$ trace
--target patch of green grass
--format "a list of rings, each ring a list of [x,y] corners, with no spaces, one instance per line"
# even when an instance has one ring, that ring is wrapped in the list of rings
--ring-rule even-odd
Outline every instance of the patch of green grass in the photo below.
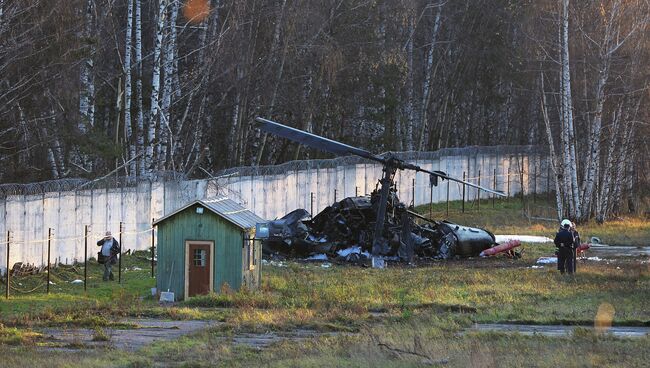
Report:
[[[555,218],[555,203],[548,201],[544,198],[538,198],[533,204],[532,197],[528,196],[523,204],[520,198],[501,199],[494,201],[494,208],[491,200],[482,199],[479,209],[475,201],[465,203],[465,213],[461,212],[461,201],[454,201],[450,202],[449,216],[446,215],[446,203],[437,203],[432,206],[433,211],[429,213],[429,205],[418,206],[416,210],[424,215],[437,220],[446,219],[453,222],[465,225],[484,228],[496,234],[535,235],[553,237],[558,229],[559,225],[557,221],[530,219],[524,215],[524,205],[532,216]],[[621,245],[650,246],[650,221],[644,218],[631,216],[626,216],[599,224],[594,221],[578,225],[578,229],[584,242],[588,242],[592,236],[599,237],[604,244]]]
[[[97,327],[94,330],[93,334],[92,341],[101,341],[105,342],[106,341],[110,341],[110,337],[103,328]]]
[[[153,284],[146,260],[131,256],[123,257],[130,270],[123,274],[123,284],[101,282],[101,266],[90,265],[91,281],[86,294],[82,286],[65,282],[82,276],[82,267],[53,269],[52,278],[59,288],[47,295],[40,289],[30,294],[14,294],[10,300],[0,302],[0,323],[4,323],[4,340],[0,336],[0,355],[7,353],[6,343],[21,345],[21,349],[6,360],[6,367],[30,365],[65,366],[126,366],[147,367],[161,361],[177,366],[376,366],[381,367],[424,366],[443,358],[453,367],[476,366],[526,366],[533,362],[539,366],[569,365],[622,366],[642,366],[646,361],[628,351],[648,352],[649,339],[615,339],[579,330],[570,339],[520,336],[494,333],[458,333],[475,323],[509,322],[513,323],[593,325],[599,307],[605,303],[613,307],[613,325],[649,325],[650,265],[646,260],[622,257],[609,262],[580,262],[577,276],[561,277],[551,264],[540,270],[530,268],[540,256],[553,255],[554,247],[549,244],[524,244],[525,251],[521,259],[513,260],[502,257],[464,259],[459,261],[433,261],[416,267],[390,263],[386,269],[380,270],[343,265],[323,268],[318,264],[287,262],[288,267],[264,266],[260,290],[231,291],[193,298],[172,306],[160,306],[148,293]],[[30,338],[30,329],[45,326],[84,327],[96,329],[136,327],[118,322],[125,317],[148,317],[170,319],[209,319],[224,322],[215,328],[170,342],[158,342],[137,353],[111,352],[112,360],[107,362],[100,351],[81,351],[72,358],[53,352],[47,361],[30,347],[39,337]],[[530,223],[509,207],[517,204],[506,201],[493,214],[482,206],[480,214],[473,212],[454,221],[468,225],[485,227],[497,233],[531,234],[552,236],[556,226]],[[280,343],[262,352],[228,343],[224,338],[244,332],[288,331],[297,327],[338,334],[313,339]],[[619,232],[646,242],[650,237],[647,223],[635,220],[627,223],[609,223],[600,227],[602,237]],[[26,288],[43,281],[41,275],[12,280]],[[586,224],[581,232],[589,234],[592,225]],[[423,357],[398,351],[419,351]],[[579,356],[574,355],[575,348],[584,353]]]
[[[0,345],[32,345],[43,336],[39,333],[35,332],[16,328],[6,327],[0,324]]]

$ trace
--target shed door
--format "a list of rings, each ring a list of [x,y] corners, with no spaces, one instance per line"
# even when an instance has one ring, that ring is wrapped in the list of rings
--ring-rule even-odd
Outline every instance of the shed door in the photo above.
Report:
[[[210,290],[211,264],[211,249],[210,244],[202,243],[189,243],[188,272],[189,279],[188,296],[203,295],[208,294]]]

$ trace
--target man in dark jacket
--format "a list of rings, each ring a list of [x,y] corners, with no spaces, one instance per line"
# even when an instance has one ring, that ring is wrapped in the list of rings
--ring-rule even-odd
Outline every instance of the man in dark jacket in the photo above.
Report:
[[[101,247],[101,251],[100,252],[104,259],[104,268],[103,281],[115,280],[112,271],[112,265],[116,264],[118,255],[120,252],[120,245],[118,241],[112,237],[111,231],[107,231],[104,238],[97,242],[97,245]]]
[[[561,228],[556,235],[554,241],[555,244],[558,249],[558,269],[562,275],[566,272],[572,275],[574,270],[573,259],[574,261],[573,252],[575,240],[572,232],[571,231],[571,221],[564,219],[561,224]]]

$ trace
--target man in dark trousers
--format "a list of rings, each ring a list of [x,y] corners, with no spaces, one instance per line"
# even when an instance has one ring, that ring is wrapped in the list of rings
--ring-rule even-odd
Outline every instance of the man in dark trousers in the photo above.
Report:
[[[100,252],[103,257],[104,261],[104,268],[103,281],[115,280],[112,271],[112,265],[117,264],[117,257],[120,252],[120,245],[118,241],[112,237],[111,231],[107,231],[104,238],[97,242],[97,245],[101,247],[101,251]]]
[[[562,275],[566,272],[573,274],[574,269],[573,260],[574,262],[573,251],[575,240],[571,228],[571,221],[565,218],[561,223],[561,227],[555,237],[554,242],[558,250],[558,269]]]
[[[573,221],[571,224],[571,231],[573,235],[574,239],[573,252],[573,273],[576,273],[577,269],[577,255],[578,249],[581,245],[581,241],[579,233],[576,228],[576,225]]]

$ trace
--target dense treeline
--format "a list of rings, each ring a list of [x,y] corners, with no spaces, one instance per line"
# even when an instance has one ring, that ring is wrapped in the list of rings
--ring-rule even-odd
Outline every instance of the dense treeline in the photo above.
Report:
[[[605,218],[634,207],[648,185],[648,135],[649,5],[646,0],[553,1],[475,0],[445,1],[332,0],[318,1],[278,0],[22,0],[0,0],[0,182],[22,182],[68,177],[98,177],[117,169],[121,174],[142,176],[162,170],[180,171],[194,177],[229,166],[265,164],[326,155],[259,133],[252,124],[254,116],[263,116],[377,152],[392,150],[426,150],[465,145],[533,144],[550,145],[558,182],[558,212],[576,219]]]

